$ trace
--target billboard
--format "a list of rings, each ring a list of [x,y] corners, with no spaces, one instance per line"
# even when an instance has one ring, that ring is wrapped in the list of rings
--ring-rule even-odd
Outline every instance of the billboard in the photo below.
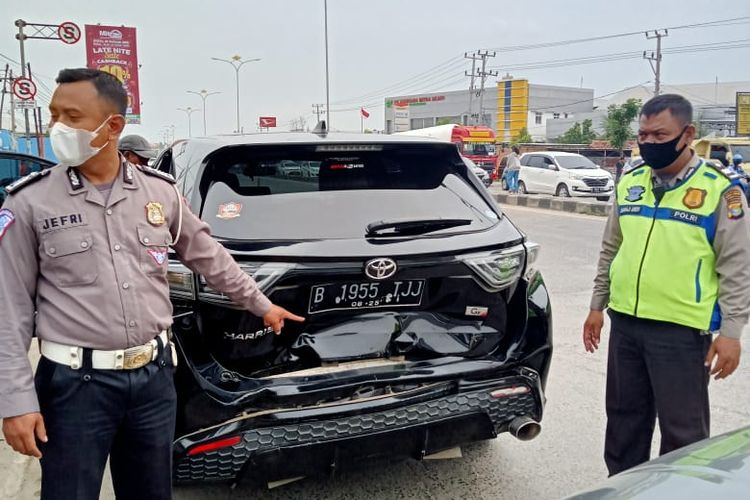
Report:
[[[277,125],[277,118],[275,117],[271,117],[265,116],[267,117],[260,117],[259,120],[259,126],[262,128],[275,128]]]
[[[736,136],[750,136],[750,92],[736,92],[736,104],[737,108],[736,115]]]
[[[136,39],[136,29],[132,27],[93,25],[85,25],[87,67],[105,71],[117,77],[122,83],[128,95],[128,104],[126,116],[127,123],[140,124],[141,120]]]

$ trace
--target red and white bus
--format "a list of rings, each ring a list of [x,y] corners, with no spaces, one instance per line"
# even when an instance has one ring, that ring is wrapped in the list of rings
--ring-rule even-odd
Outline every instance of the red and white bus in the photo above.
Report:
[[[491,128],[484,126],[463,126],[455,124],[448,124],[402,132],[398,133],[404,135],[428,137],[457,144],[461,155],[472,160],[478,166],[485,170],[494,179],[498,161],[498,157],[495,140],[495,133]]]

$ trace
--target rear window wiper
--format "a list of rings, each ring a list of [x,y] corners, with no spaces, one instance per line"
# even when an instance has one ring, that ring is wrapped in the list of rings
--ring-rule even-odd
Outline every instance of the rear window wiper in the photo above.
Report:
[[[469,225],[473,222],[472,219],[451,219],[440,218],[436,219],[405,220],[397,221],[379,221],[368,224],[365,237],[390,236],[400,236],[417,235],[454,227]]]

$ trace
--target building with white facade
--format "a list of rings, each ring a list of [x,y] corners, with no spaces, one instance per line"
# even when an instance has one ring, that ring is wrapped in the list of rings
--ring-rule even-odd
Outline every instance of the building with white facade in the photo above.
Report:
[[[558,120],[575,119],[578,115],[592,112],[594,104],[594,89],[540,85],[520,79],[509,79],[497,82],[496,86],[487,87],[482,95],[464,90],[389,97],[385,101],[385,119],[384,128],[387,133],[411,130],[449,123],[487,125],[495,131],[499,142],[511,142],[524,126],[535,141],[546,141],[548,125]]]

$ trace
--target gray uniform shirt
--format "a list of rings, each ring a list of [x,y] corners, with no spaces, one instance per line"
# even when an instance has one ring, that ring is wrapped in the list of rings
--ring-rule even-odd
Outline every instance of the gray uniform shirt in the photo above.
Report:
[[[38,338],[67,345],[106,350],[122,349],[146,343],[172,324],[172,310],[167,279],[167,248],[173,245],[178,257],[188,268],[204,276],[209,285],[256,315],[263,316],[272,306],[251,277],[242,271],[220,243],[212,238],[208,225],[193,214],[171,183],[124,162],[106,201],[101,192],[74,169],[56,166],[45,176],[11,194],[3,207],[6,223],[0,231],[0,407],[0,418],[39,411],[28,354],[33,332]],[[179,237],[180,203],[182,207],[182,222]],[[15,220],[7,225],[9,212]]]
[[[716,254],[716,272],[719,277],[719,292],[718,301],[722,316],[720,335],[739,339],[750,314],[750,216],[744,194],[738,187],[730,188],[740,192],[744,216],[740,218],[729,218],[726,204],[723,199],[719,204],[716,215],[716,231],[713,243],[713,247]],[[594,290],[590,307],[594,310],[604,310],[609,303],[609,274],[610,266],[622,241],[622,237],[616,201],[606,225],[594,285]],[[666,179],[654,175],[653,179],[654,185],[674,186],[699,165],[700,160],[695,154],[688,165],[678,174],[672,178]]]

